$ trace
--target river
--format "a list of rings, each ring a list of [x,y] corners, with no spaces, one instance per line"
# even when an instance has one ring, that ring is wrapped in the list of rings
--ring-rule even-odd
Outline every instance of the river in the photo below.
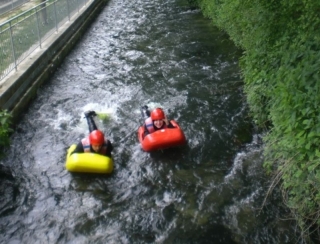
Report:
[[[197,10],[189,8],[185,0],[111,0],[55,74],[39,91],[38,95],[21,120],[11,138],[12,144],[1,163],[0,242],[8,244],[25,243],[225,243],[301,243],[294,222],[288,220],[289,213],[282,206],[281,193],[276,189],[265,199],[271,179],[264,173],[261,138],[252,124],[243,92],[243,83],[238,63],[242,53],[230,40]],[[115,165],[114,172],[110,175],[77,174],[68,172],[64,167],[67,148],[89,133],[83,113],[88,110],[107,113],[109,117],[105,120],[96,119],[99,128],[103,130],[114,146],[113,156]],[[187,146],[149,153],[142,151],[137,138],[137,130],[141,122],[140,109],[142,105],[164,108],[168,118],[177,120],[187,137]]]

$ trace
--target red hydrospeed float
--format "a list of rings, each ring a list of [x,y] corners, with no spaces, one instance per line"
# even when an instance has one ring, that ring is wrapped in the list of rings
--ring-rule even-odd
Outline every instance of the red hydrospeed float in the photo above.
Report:
[[[186,143],[186,139],[184,134],[182,130],[176,121],[172,120],[170,121],[175,128],[167,128],[159,130],[156,131],[151,134],[144,135],[144,126],[140,126],[138,130],[138,138],[140,143],[143,150],[147,152],[178,146],[184,145]]]
[[[138,128],[138,138],[140,143],[143,150],[147,152],[173,147],[184,145],[186,142],[186,138],[183,133],[183,132],[178,124],[175,120],[171,120],[169,124],[166,117],[161,108],[155,108],[151,113],[146,105],[141,108],[141,114],[145,119],[144,124]],[[158,124],[161,119],[164,122],[170,126],[161,126],[162,129],[154,130],[154,121],[157,121]],[[149,132],[145,133],[146,129]]]

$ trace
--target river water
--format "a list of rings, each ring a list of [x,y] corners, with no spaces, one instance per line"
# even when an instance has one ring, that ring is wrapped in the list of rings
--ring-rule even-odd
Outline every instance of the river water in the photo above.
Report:
[[[182,0],[111,0],[70,55],[48,83],[39,90],[37,97],[21,120],[11,138],[12,144],[1,164],[0,243],[214,243],[301,243],[295,228],[295,223],[288,220],[288,213],[281,206],[281,194],[275,191],[264,201],[270,181],[263,171],[260,135],[256,133],[250,119],[244,96],[238,63],[241,53],[229,40],[227,36],[217,29],[196,10],[192,9]],[[110,175],[74,174],[64,170],[66,151],[71,144],[76,143],[89,132],[83,114],[90,109],[109,114],[108,120],[95,119],[99,127],[114,144],[113,156],[115,164],[114,172]],[[187,146],[150,153],[141,150],[137,137],[137,130],[141,122],[140,107],[145,104],[151,107],[162,106],[169,118],[177,120],[184,131],[188,141]]]

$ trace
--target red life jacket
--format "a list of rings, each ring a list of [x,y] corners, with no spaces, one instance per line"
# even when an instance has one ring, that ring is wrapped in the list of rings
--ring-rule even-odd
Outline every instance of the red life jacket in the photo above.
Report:
[[[82,139],[81,142],[83,146],[84,152],[86,153],[91,152],[90,148],[91,144],[90,145],[89,137]],[[98,154],[105,155],[107,151],[107,143],[105,140],[104,143],[100,150],[99,150]]]
[[[146,119],[145,122],[146,127],[149,133],[153,133],[155,130],[153,122],[151,118],[152,117],[150,117]],[[159,129],[163,129],[167,128],[167,126],[165,122],[164,122],[162,127]]]

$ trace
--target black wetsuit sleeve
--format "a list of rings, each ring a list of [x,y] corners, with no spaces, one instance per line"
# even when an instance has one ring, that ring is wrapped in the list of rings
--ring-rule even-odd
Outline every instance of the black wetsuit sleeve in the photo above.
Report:
[[[77,153],[84,153],[84,151],[83,146],[81,142],[79,142],[76,147],[75,150],[70,154]]]
[[[99,130],[98,129],[96,125],[93,117],[92,116],[88,116],[87,118],[86,116],[88,127],[89,127],[89,131],[90,133],[95,130]]]
[[[167,127],[168,128],[176,128],[170,121]]]
[[[144,136],[148,135],[149,134],[150,134],[146,126],[146,124],[144,124]]]
[[[111,157],[111,153],[113,149],[113,147],[112,143],[108,140],[107,141],[107,147],[106,156],[107,156]]]

